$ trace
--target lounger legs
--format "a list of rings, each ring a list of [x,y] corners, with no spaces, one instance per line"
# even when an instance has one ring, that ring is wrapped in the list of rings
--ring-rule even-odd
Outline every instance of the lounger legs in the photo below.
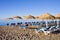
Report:
[[[50,33],[50,31],[45,31],[44,33],[45,35],[49,35]]]

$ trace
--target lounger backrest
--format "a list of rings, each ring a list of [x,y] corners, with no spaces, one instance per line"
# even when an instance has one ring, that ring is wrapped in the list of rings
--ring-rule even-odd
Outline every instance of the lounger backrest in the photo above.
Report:
[[[52,30],[56,28],[56,26],[51,26],[49,30]]]

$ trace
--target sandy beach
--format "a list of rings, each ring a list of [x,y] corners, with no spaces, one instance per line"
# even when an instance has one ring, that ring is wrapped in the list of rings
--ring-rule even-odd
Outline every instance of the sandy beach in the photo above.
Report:
[[[36,34],[35,29],[29,29],[25,28],[27,29],[22,29],[18,27],[10,27],[6,26],[4,27],[0,27],[0,40],[60,40],[60,33],[58,32],[52,33],[48,35],[44,35],[44,33],[37,33]]]

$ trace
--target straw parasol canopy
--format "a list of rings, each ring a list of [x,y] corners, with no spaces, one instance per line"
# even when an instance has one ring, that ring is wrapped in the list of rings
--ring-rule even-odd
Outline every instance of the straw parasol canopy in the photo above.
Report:
[[[13,16],[13,18],[19,19],[23,19],[19,16]]]
[[[13,18],[9,17],[11,18],[6,18],[6,20],[13,20]]]
[[[56,19],[60,19],[60,14],[56,14],[55,17]]]
[[[48,13],[46,13],[44,14],[40,16],[39,15],[39,19],[54,19],[56,18],[52,15]]]
[[[24,19],[35,19],[35,17],[31,15],[28,15],[24,16]]]
[[[39,16],[33,16],[37,19],[39,19]]]

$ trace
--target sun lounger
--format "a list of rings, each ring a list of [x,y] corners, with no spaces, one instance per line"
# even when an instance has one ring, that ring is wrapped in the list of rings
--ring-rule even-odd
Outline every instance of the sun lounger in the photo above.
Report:
[[[36,28],[37,31],[43,31],[41,32],[48,31],[50,29],[45,27],[43,28],[39,29],[41,28]]]
[[[21,25],[20,28],[25,28],[27,26]]]
[[[39,32],[43,32],[40,28],[36,28],[36,31]]]
[[[38,33],[38,32],[42,32],[46,35],[47,35],[51,32],[47,29],[49,28],[45,28],[39,29],[41,28],[36,28],[35,32]]]
[[[52,30],[56,29],[56,26],[51,26],[49,30]]]

